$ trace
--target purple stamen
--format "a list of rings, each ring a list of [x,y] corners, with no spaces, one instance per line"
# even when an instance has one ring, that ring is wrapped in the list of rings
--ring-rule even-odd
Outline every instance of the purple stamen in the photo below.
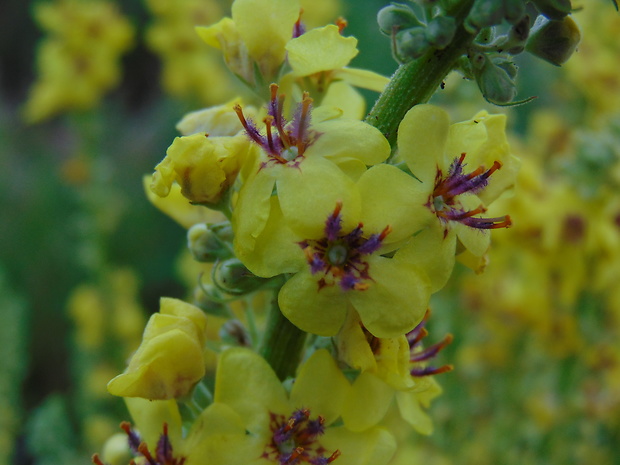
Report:
[[[328,241],[335,241],[338,237],[340,233],[341,229],[342,218],[341,216],[342,202],[338,201],[335,208],[333,212],[326,221],[325,227],[324,231]]]
[[[168,425],[164,422],[164,431],[159,440],[156,447],[156,453],[157,461],[161,463],[172,463],[173,458],[172,451],[172,445],[169,439],[168,432]]]

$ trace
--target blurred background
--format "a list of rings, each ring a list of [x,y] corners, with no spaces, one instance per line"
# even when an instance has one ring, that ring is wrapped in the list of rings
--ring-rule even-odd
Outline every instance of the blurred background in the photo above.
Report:
[[[122,401],[106,394],[105,383],[123,369],[127,355],[138,346],[147,315],[157,310],[160,296],[185,298],[195,281],[184,272],[185,229],[151,205],[144,192],[143,175],[150,174],[177,133],[174,126],[186,112],[225,101],[240,90],[216,53],[197,39],[192,26],[211,24],[230,12],[230,2],[222,0],[54,0],[35,2],[3,0],[0,16],[0,321],[0,464],[51,464],[86,463],[127,416]],[[394,461],[411,464],[620,464],[620,289],[617,284],[620,274],[620,78],[618,74],[620,17],[609,1],[592,0],[574,15],[584,38],[575,56],[562,69],[525,55],[519,57],[518,98],[537,97],[532,103],[508,109],[487,105],[474,84],[454,74],[434,99],[457,120],[471,118],[479,109],[508,113],[512,150],[524,160],[517,195],[497,203],[498,215],[511,214],[515,227],[496,233],[487,263],[462,263],[447,288],[434,298],[429,340],[452,332],[456,340],[442,354],[442,363],[454,363],[455,371],[438,377],[445,394],[433,402],[434,435],[401,438],[408,444]],[[387,2],[372,0],[315,1],[308,22],[332,22],[342,15],[349,21],[345,33],[358,37],[360,53],[351,64],[390,76],[397,67],[389,52],[389,39],[379,34],[374,16]],[[369,107],[377,95],[366,93]]]

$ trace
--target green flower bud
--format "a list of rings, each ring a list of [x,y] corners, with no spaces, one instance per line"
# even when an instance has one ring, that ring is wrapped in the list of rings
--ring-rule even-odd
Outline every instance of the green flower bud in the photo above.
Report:
[[[234,345],[234,346],[251,347],[252,343],[249,333],[243,324],[238,319],[232,319],[223,324],[219,331],[219,335],[224,343]]]
[[[469,61],[471,65],[472,69],[473,72],[476,73],[478,69],[479,70],[483,69],[486,64],[487,60],[487,57],[482,53],[478,52],[474,52],[469,55]]]
[[[458,61],[457,68],[463,75],[465,79],[473,80],[475,78],[472,64],[469,58],[465,56],[461,56]],[[484,55],[483,58],[484,60]]]
[[[504,0],[504,18],[511,24],[516,24],[522,20],[526,13],[526,1],[522,0]]]
[[[482,28],[500,24],[502,21],[504,16],[503,11],[503,2],[495,0],[476,0],[466,20],[466,27],[474,32]]]
[[[258,277],[251,273],[239,259],[235,258],[230,258],[217,264],[213,274],[213,279],[214,285],[224,292],[234,295],[243,295],[254,291],[268,281],[267,279]]]
[[[525,15],[520,21],[513,25],[508,34],[509,41],[513,43],[518,42],[524,44],[527,40],[530,30],[530,19],[529,15]]]
[[[487,44],[491,42],[495,36],[494,29],[495,28],[489,27],[485,28],[483,28],[479,33],[476,38],[476,42],[480,44]]]
[[[454,36],[456,29],[456,24],[453,17],[439,16],[432,19],[428,24],[426,31],[426,38],[430,44],[439,49],[443,49],[450,44]]]
[[[554,20],[560,20],[567,16],[571,12],[572,8],[570,0],[533,0],[534,4],[540,13],[549,19]]]
[[[465,23],[466,28],[472,32],[478,31],[482,28],[501,24],[504,19],[513,24],[521,20],[525,14],[525,0],[475,0]]]
[[[213,262],[219,259],[225,259],[232,256],[231,248],[229,244],[232,242],[233,236],[232,228],[229,222],[208,225],[203,223],[196,224],[189,229],[187,234],[188,242],[188,247],[195,259],[200,262]]]
[[[426,37],[424,28],[413,28],[401,31],[396,34],[395,39],[396,48],[395,53],[398,60],[403,63],[419,57],[425,53],[430,47],[430,45]]]
[[[563,20],[550,20],[543,17],[539,16],[533,28],[525,48],[530,53],[556,66],[560,66],[568,60],[575,50],[581,38],[580,32],[577,26],[570,16],[566,16]]]
[[[202,284],[195,289],[192,303],[206,313],[212,315],[225,318],[229,318],[231,313],[227,305],[223,301],[227,298],[212,284]]]
[[[491,103],[500,105],[509,103],[513,100],[517,93],[516,86],[514,82],[517,70],[515,65],[504,58],[498,57],[486,60],[484,66],[476,72],[476,81],[485,99]]]
[[[377,21],[380,29],[383,34],[390,36],[401,30],[420,26],[422,25],[412,10],[407,5],[394,3],[381,9],[377,15]]]

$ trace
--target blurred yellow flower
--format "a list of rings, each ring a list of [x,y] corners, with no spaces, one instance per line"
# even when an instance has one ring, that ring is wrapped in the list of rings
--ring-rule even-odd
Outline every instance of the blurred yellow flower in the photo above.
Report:
[[[58,0],[52,3],[36,3],[35,8],[35,19],[49,35],[41,42],[37,55],[38,78],[31,88],[29,96],[23,110],[26,121],[32,123],[39,122],[64,111],[85,110],[96,106],[104,93],[114,87],[120,80],[120,56],[131,47],[133,39],[133,27],[118,11],[116,4],[103,0]]]

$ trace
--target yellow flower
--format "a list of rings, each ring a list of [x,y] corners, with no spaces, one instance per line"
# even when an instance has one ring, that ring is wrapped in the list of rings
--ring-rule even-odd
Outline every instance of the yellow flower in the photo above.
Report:
[[[189,433],[195,438],[188,455],[191,464],[192,456],[211,458],[209,463],[233,465],[252,465],[308,462],[327,465],[335,460],[341,465],[386,464],[395,451],[395,441],[388,431],[376,427],[360,432],[353,432],[342,426],[337,426],[343,403],[351,386],[326,350],[318,350],[301,366],[289,395],[264,359],[247,349],[233,348],[222,353],[216,373],[215,402],[207,408]],[[219,440],[204,433],[219,433]],[[203,441],[199,431],[203,431]]]
[[[342,80],[352,85],[381,92],[389,82],[388,78],[366,70],[351,68],[346,68],[350,61],[358,54],[356,37],[342,37],[340,26],[331,24],[324,27],[313,29],[289,41],[286,45],[288,55],[287,60],[292,69],[290,77],[298,80],[307,77],[303,82],[306,90],[313,89],[312,95],[325,92],[332,81]],[[286,75],[282,80],[286,80]]]
[[[286,52],[285,45],[293,37],[293,28],[300,15],[300,2],[293,0],[235,0],[232,5],[232,19],[227,17],[210,27],[200,27],[196,29],[201,38],[208,44],[223,51],[225,61],[230,70],[251,86],[260,85],[274,81],[285,59]],[[258,76],[254,73],[258,70]]]
[[[182,301],[170,298],[162,298],[160,304],[160,312],[152,315],[145,329],[141,345],[132,357],[126,370],[108,383],[108,391],[114,395],[126,397],[142,397],[148,399],[168,399],[181,397],[189,393],[197,382],[204,376],[205,370],[204,352],[206,323],[206,316],[200,309]]]
[[[236,108],[249,137],[260,150],[257,158],[248,168],[246,177],[233,212],[233,227],[235,231],[235,252],[243,262],[246,256],[254,251],[257,238],[265,228],[270,215],[272,191],[276,188],[282,212],[288,221],[320,234],[326,217],[333,211],[336,199],[341,200],[345,210],[356,205],[353,179],[366,170],[366,165],[373,165],[386,159],[390,151],[388,142],[376,128],[356,120],[335,117],[331,109],[319,108],[312,112],[310,97],[306,96],[290,122],[286,125],[282,112],[283,100],[277,96],[277,85],[271,85],[272,97],[265,120],[266,134],[261,133],[251,120],[245,118],[241,108]]]
[[[212,137],[199,133],[188,136],[177,137],[167,151],[166,158],[156,166],[151,189],[157,196],[164,197],[168,195],[175,180],[181,187],[181,192],[192,204],[217,205],[233,184],[247,156],[249,144],[242,135],[234,137]]]
[[[331,201],[335,208],[323,218],[310,222],[307,217],[315,218],[315,212],[308,214],[305,221],[298,220],[294,215],[285,216],[282,205],[290,199],[283,199],[283,191],[269,198],[270,206],[269,217],[264,228],[256,238],[254,250],[244,256],[244,264],[258,276],[269,277],[284,273],[295,273],[280,290],[278,301],[283,314],[294,324],[305,331],[325,336],[334,336],[344,323],[348,308],[352,307],[359,313],[366,328],[377,337],[395,337],[410,331],[422,318],[430,296],[430,284],[425,272],[411,262],[383,257],[385,253],[392,251],[415,231],[415,217],[401,214],[399,209],[391,208],[398,202],[378,188],[368,192],[364,188],[378,184],[371,181],[362,185],[362,179],[369,179],[376,170],[372,168],[360,180],[361,194],[354,184],[343,203],[338,200],[340,193],[332,189]],[[331,194],[327,188],[321,195],[327,200]],[[360,203],[360,197],[373,199],[364,203]],[[382,218],[385,222],[381,224],[377,218]],[[315,195],[311,190],[307,195]]]
[[[397,253],[396,258],[417,263],[430,274],[434,292],[444,286],[453,268],[457,239],[474,255],[481,256],[487,251],[490,243],[489,229],[510,227],[511,221],[508,216],[489,218],[482,216],[487,206],[505,192],[513,187],[519,165],[518,159],[511,154],[505,135],[505,116],[479,112],[472,120],[450,125],[447,113],[440,108],[430,105],[418,105],[411,109],[400,124],[398,134],[398,149],[400,158],[406,163],[416,179],[408,183],[409,201],[424,228],[410,242]],[[464,168],[470,164],[476,168],[467,173]]]
[[[429,435],[432,431],[432,420],[423,408],[428,408],[432,399],[441,393],[441,389],[432,376],[453,369],[448,364],[440,367],[426,366],[427,362],[452,340],[452,336],[448,335],[440,342],[423,349],[421,343],[428,332],[424,328],[426,318],[408,334],[393,338],[376,338],[369,333],[355,313],[349,312],[346,322],[336,339],[338,351],[338,359],[361,372],[353,383],[350,395],[345,402],[343,409],[343,418],[346,425],[353,430],[364,429],[381,421],[387,413],[391,405],[396,402],[402,418],[420,433]],[[368,405],[368,408],[360,409],[358,405]]]
[[[219,103],[223,97],[232,93],[233,83],[217,51],[208,48],[195,32],[194,27],[212,23],[222,18],[222,11],[216,0],[178,0],[173,3],[157,0],[147,0],[146,4],[154,17],[146,32],[146,44],[158,55],[162,63],[162,83],[165,90],[172,95],[188,98],[196,98],[203,104]]]
[[[56,114],[65,111],[90,109],[97,104],[105,92],[115,86],[120,81],[120,55],[130,48],[133,37],[133,30],[130,24],[119,12],[114,4],[103,0],[82,1],[78,0],[60,0],[54,3],[39,3],[35,5],[35,14],[37,21],[49,34],[42,42],[37,53],[37,66],[39,75],[31,90],[23,110],[25,119],[31,123],[39,122]]]

